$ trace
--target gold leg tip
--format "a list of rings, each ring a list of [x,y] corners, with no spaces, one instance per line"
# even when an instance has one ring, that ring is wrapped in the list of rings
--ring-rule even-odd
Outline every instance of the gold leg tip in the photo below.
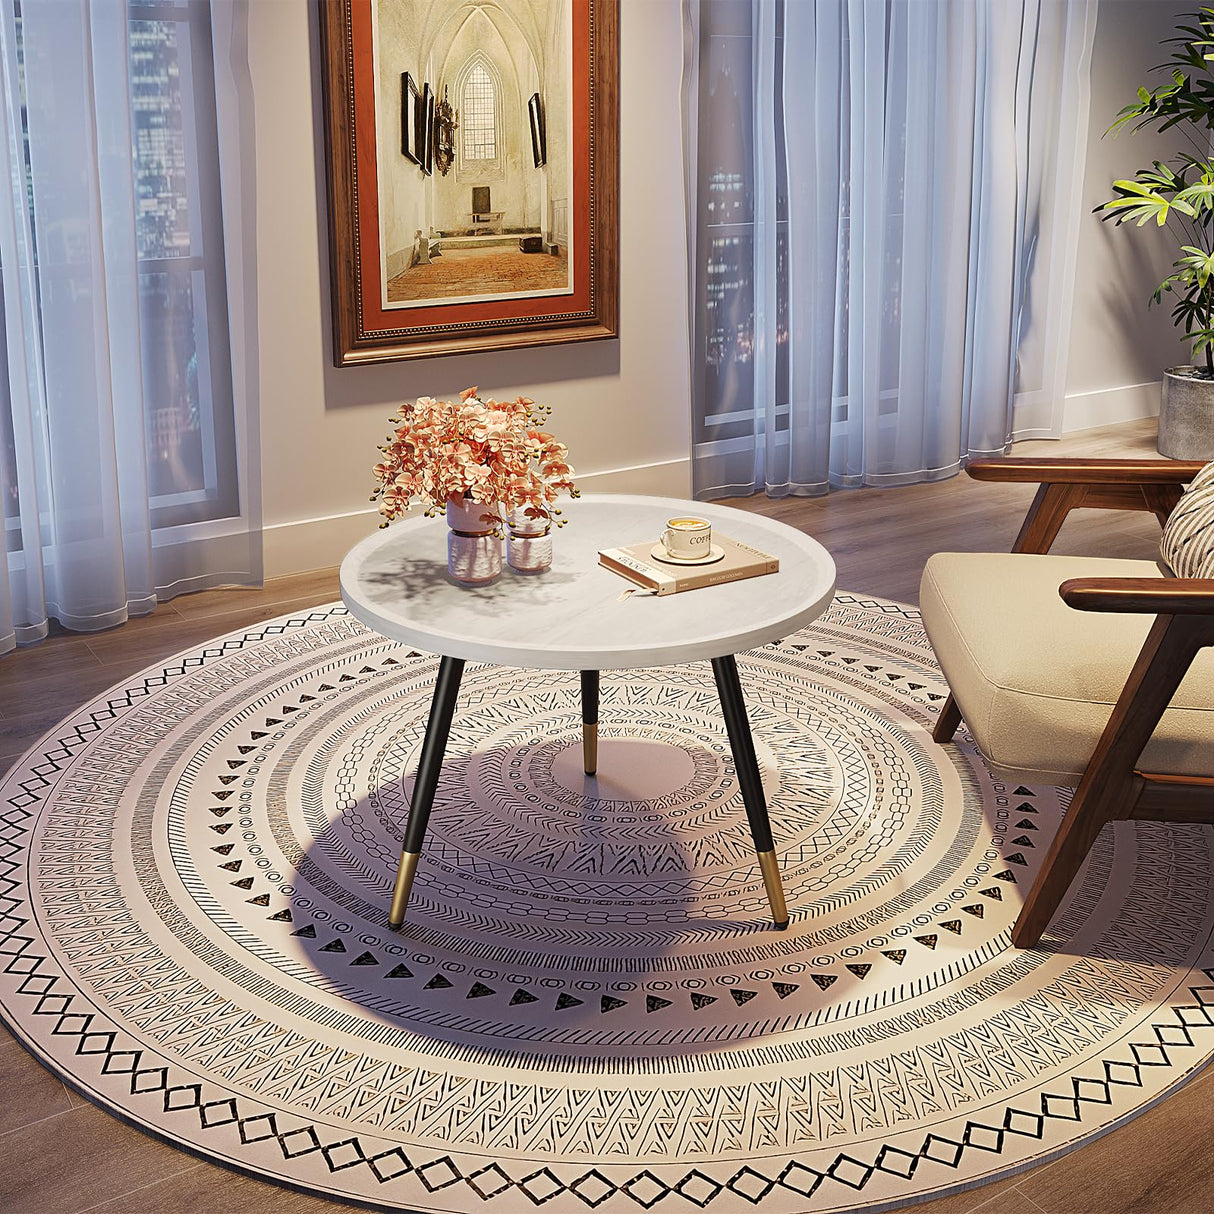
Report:
[[[774,923],[777,929],[782,930],[788,926],[789,917],[783,892],[777,859],[774,851],[759,851],[757,856]]]
[[[786,918],[783,921],[775,922],[774,927],[775,925],[776,930],[785,930],[788,928],[790,920]]]
[[[398,930],[402,927],[407,909],[417,867],[420,857],[419,853],[402,852],[388,917],[389,928],[394,931]]]

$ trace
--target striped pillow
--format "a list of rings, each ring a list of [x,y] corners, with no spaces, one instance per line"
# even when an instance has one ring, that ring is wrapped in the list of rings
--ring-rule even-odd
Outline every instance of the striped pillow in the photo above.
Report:
[[[1166,522],[1161,539],[1160,555],[1176,577],[1183,578],[1214,578],[1214,462],[1210,462],[1196,475]]]

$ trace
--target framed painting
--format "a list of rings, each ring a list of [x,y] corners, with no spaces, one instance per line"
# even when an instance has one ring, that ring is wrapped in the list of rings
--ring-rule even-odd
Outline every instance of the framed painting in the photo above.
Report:
[[[547,164],[544,123],[541,99],[538,92],[533,94],[528,103],[528,108],[534,167],[539,168]]]
[[[616,337],[618,329],[619,0],[387,0],[330,0],[320,5],[334,354],[337,366]]]
[[[420,163],[417,135],[419,127],[418,114],[419,96],[416,82],[408,71],[401,73],[401,132],[402,154],[413,163]]]

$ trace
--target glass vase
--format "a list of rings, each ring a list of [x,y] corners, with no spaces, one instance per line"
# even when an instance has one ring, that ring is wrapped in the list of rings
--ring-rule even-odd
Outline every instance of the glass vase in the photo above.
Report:
[[[450,498],[446,506],[446,517],[449,528],[448,541],[448,573],[455,580],[466,585],[482,585],[493,581],[502,572],[502,545],[499,533],[500,508],[477,503],[465,498]]]
[[[544,572],[551,567],[553,558],[553,541],[551,533],[551,519],[545,516],[534,518],[528,517],[523,506],[512,509],[508,517],[507,560],[511,568],[520,573],[535,574]]]

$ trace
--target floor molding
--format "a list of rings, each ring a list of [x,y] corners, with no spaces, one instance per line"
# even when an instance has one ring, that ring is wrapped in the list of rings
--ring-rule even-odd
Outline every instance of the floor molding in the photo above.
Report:
[[[1064,434],[1098,428],[1145,418],[1158,416],[1160,408],[1161,381],[1150,382],[1069,394],[1064,399],[1062,426]]]

